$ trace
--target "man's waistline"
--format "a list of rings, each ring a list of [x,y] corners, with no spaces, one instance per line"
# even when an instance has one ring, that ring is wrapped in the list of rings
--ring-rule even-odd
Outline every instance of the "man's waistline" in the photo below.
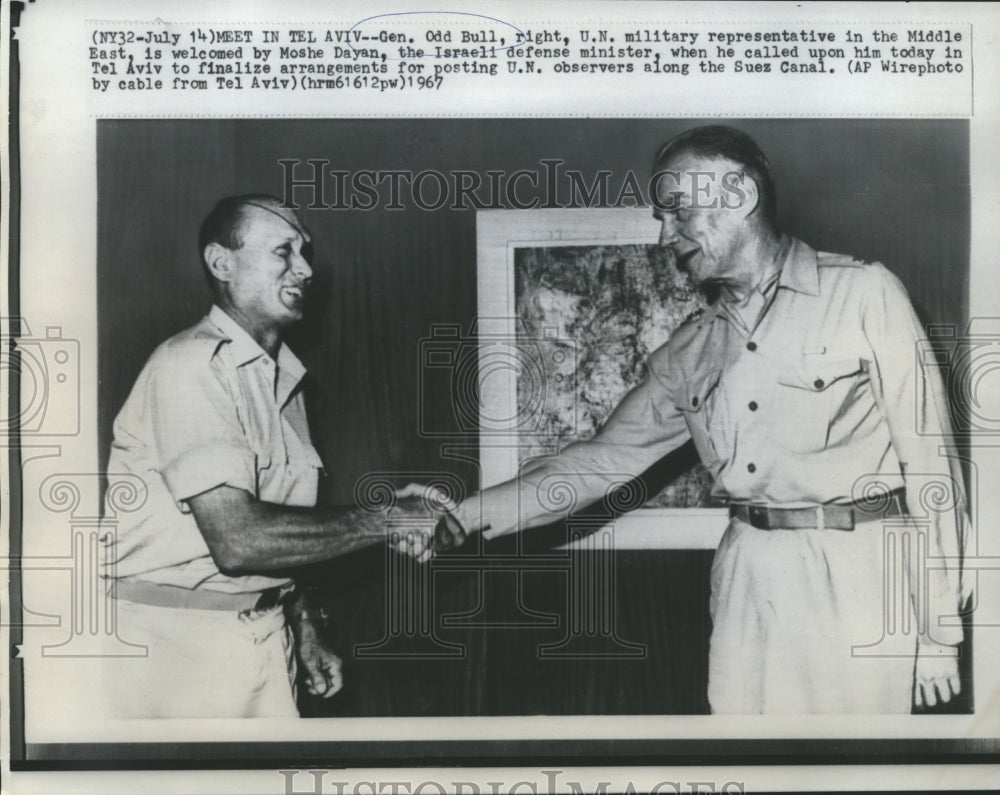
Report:
[[[118,580],[111,583],[109,593],[114,598],[151,606],[186,609],[230,611],[239,613],[246,612],[260,612],[273,609],[283,604],[294,590],[294,585],[280,586],[257,592],[241,593],[228,593],[206,589],[192,589],[164,584],[131,580]]]
[[[849,504],[830,504],[791,508],[779,507],[761,503],[743,502],[730,502],[728,515],[761,530],[784,529],[828,529],[852,531],[856,524],[874,521],[889,517],[904,515],[906,511],[905,490],[899,489],[872,501]]]

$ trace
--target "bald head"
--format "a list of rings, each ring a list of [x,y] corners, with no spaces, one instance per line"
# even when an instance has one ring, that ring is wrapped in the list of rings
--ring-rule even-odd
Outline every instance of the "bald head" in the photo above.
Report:
[[[708,125],[687,130],[669,141],[657,152],[653,164],[653,173],[664,170],[685,158],[693,158],[703,161],[719,160],[729,164],[755,183],[764,220],[771,225],[775,223],[777,198],[770,172],[769,160],[750,136],[738,129],[721,125]]]
[[[278,217],[302,236],[305,241],[310,241],[310,236],[295,213],[290,209],[282,207],[280,199],[266,194],[245,194],[221,199],[201,224],[198,240],[198,247],[204,265],[206,248],[214,242],[231,250],[240,249],[244,243],[244,232],[254,212],[261,211]]]

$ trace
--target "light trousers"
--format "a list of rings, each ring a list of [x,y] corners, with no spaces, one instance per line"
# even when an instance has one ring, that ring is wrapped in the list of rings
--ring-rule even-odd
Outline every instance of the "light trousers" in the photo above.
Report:
[[[709,660],[709,700],[713,713],[910,713],[916,645],[916,629],[910,597],[902,591],[898,536],[879,521],[860,524],[853,530],[760,530],[733,518],[717,550],[712,567],[710,612],[713,622]]]
[[[294,641],[280,606],[266,611],[241,614],[232,611],[183,609],[152,606],[114,599],[118,625],[118,636],[124,641],[146,647],[146,656],[106,658],[104,669],[105,700],[113,717],[149,718],[296,717],[295,683],[296,669]]]

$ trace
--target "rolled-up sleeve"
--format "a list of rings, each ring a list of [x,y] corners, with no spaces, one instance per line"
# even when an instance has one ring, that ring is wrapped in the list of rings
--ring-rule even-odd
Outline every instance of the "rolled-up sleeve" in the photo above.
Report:
[[[891,441],[902,468],[909,513],[915,519],[916,541],[909,559],[910,595],[916,611],[920,640],[954,645],[962,640],[962,629],[954,618],[964,599],[962,557],[970,528],[961,470],[956,454],[945,389],[940,373],[921,344],[924,334],[903,286],[892,273],[878,264],[869,266],[870,283],[862,320],[864,331],[871,348],[874,365],[873,387],[888,424]]]
[[[257,496],[256,457],[241,423],[237,397],[211,365],[211,360],[192,361],[192,356],[166,361],[152,373],[146,405],[163,478],[171,495],[182,511],[188,511],[186,500],[223,484],[242,489]]]
[[[666,349],[662,349],[649,358],[646,377],[624,397],[601,428],[591,439],[572,443],[557,454],[528,462],[518,477],[481,492],[482,519],[490,526],[484,533],[488,538],[550,523],[602,498],[617,487],[640,475],[653,464],[691,438],[685,420],[674,404],[663,361]]]

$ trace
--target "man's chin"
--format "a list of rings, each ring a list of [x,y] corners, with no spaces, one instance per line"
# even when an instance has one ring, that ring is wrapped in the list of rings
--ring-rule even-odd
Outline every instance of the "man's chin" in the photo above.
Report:
[[[276,325],[283,329],[287,329],[299,323],[304,318],[304,312],[300,309],[296,309],[283,306],[284,311],[280,313],[280,317],[275,318]]]
[[[292,299],[281,298],[280,302],[286,313],[294,320],[300,320],[304,315],[304,311],[305,299],[304,298]]]
[[[719,281],[712,276],[699,272],[697,268],[689,268],[681,271],[681,272],[690,288],[707,296],[717,295],[721,285]]]

